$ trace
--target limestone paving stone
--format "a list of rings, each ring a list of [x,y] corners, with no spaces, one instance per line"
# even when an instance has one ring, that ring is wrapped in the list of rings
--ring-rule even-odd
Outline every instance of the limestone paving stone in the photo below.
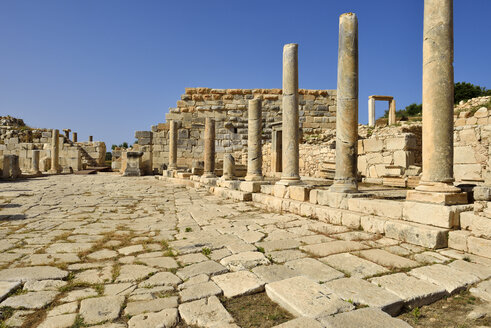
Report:
[[[71,302],[91,297],[97,296],[98,294],[94,289],[90,288],[86,288],[84,289],[74,290],[67,293],[64,297],[60,299],[60,302]]]
[[[133,282],[144,278],[148,276],[148,275],[157,271],[157,269],[142,265],[129,265],[125,265],[121,266],[119,275],[116,279],[116,282]]]
[[[284,265],[272,264],[273,265],[255,267],[251,271],[259,277],[263,281],[266,283],[270,283],[275,281],[282,280],[290,278],[301,275],[300,273],[293,270]]]
[[[165,309],[159,312],[140,314],[132,317],[128,322],[128,328],[151,328],[160,327],[164,328],[169,327],[173,327],[177,324],[178,320],[178,313],[177,309],[172,308],[170,309]]]
[[[128,297],[128,301],[143,301],[156,299],[169,296],[169,293],[174,293],[174,288],[170,286],[156,286],[149,288],[145,287],[136,289],[132,291]]]
[[[334,254],[366,249],[369,247],[367,246],[355,241],[333,241],[325,243],[301,246],[299,248],[304,251],[312,254],[319,257],[323,257]]]
[[[302,328],[306,327],[311,328],[323,328],[323,327],[320,323],[320,322],[314,319],[306,317],[300,317],[295,319],[294,319],[273,327],[274,328]]]
[[[403,305],[403,300],[394,294],[384,289],[359,278],[343,278],[331,281],[324,284],[328,290],[344,300],[351,300],[353,303],[358,304],[367,305],[371,307],[381,308],[384,311],[392,315],[397,315],[402,307]]]
[[[47,266],[33,266],[31,267],[13,268],[5,269],[0,271],[0,281],[19,281],[24,282],[30,280],[37,280],[58,279],[62,279],[68,277],[68,272],[55,267]]]
[[[148,266],[160,268],[165,269],[174,269],[179,267],[178,263],[171,257],[156,257],[152,258],[142,258],[138,260],[138,261],[143,263]]]
[[[215,276],[211,277],[211,278],[218,286],[223,292],[223,295],[228,298],[256,293],[264,290],[264,282],[259,279],[254,273],[247,271],[238,271]]]
[[[300,242],[296,240],[292,239],[283,239],[281,240],[275,240],[260,242],[256,243],[256,246],[261,247],[267,252],[277,251],[281,250],[292,249],[296,248],[300,246]]]
[[[295,250],[289,250],[275,251],[265,254],[269,257],[276,263],[285,263],[285,262],[301,258],[307,257],[307,254],[302,252],[302,251],[294,249]]]
[[[320,283],[344,277],[344,273],[340,272],[325,264],[315,259],[311,258],[304,258],[285,262],[285,266],[295,271],[308,278]]]
[[[132,291],[136,289],[136,284],[132,283],[118,283],[116,284],[105,284],[104,287],[104,296],[127,295],[129,295]]]
[[[358,252],[356,254],[368,260],[383,266],[391,268],[407,268],[419,266],[419,263],[415,261],[396,255],[381,249],[369,249],[371,250],[366,250]]]
[[[443,287],[450,294],[466,288],[466,287],[479,281],[479,277],[470,273],[461,271],[442,264],[433,264],[435,265],[426,266],[413,269],[408,273],[415,277]]]
[[[357,310],[338,314],[333,316],[326,316],[319,319],[323,326],[327,328],[363,327],[366,328],[385,328],[389,327],[394,328],[411,328],[411,326],[401,319],[392,318],[391,316],[377,308],[363,308]]]
[[[373,283],[400,297],[406,303],[404,304],[413,307],[420,307],[424,305],[430,304],[442,298],[447,295],[445,288],[422,280],[417,279],[404,273],[397,273],[395,274],[387,275],[370,279],[369,280]]]
[[[221,265],[225,266],[228,270],[233,271],[248,270],[260,265],[268,265],[270,262],[262,253],[258,252],[244,252],[236,254],[223,258],[220,262]]]
[[[389,272],[389,270],[379,265],[369,261],[356,256],[349,253],[342,253],[321,258],[320,261],[334,268],[342,271],[348,273],[352,277],[359,278],[363,278],[371,276]]]
[[[222,305],[216,296],[212,296],[206,299],[201,299],[196,301],[184,303],[179,306],[179,314],[186,324],[191,325],[196,325],[200,327],[223,327],[233,323],[233,318]]]
[[[112,266],[108,266],[102,269],[94,269],[86,270],[76,274],[74,278],[74,282],[78,283],[97,284],[101,284],[109,282],[112,278],[112,273],[113,269]]]
[[[300,276],[278,281],[267,284],[265,288],[268,296],[272,301],[278,304],[296,317],[301,317],[316,318],[325,315],[329,315],[354,309],[353,305],[344,301],[330,291],[323,285],[315,282],[303,276]]]
[[[32,265],[48,265],[54,263],[75,263],[80,262],[80,258],[76,254],[72,253],[62,253],[58,254],[32,254],[27,257],[22,261]]]
[[[439,263],[444,263],[450,260],[450,259],[436,252],[427,251],[422,253],[416,254],[413,256],[414,260],[415,260],[421,263],[426,263],[430,264]]]
[[[118,252],[123,255],[129,255],[137,253],[144,251],[144,249],[143,245],[131,245],[133,246],[129,246],[118,249]]]
[[[89,250],[93,247],[94,243],[79,243],[75,242],[73,243],[58,243],[52,244],[46,249],[46,253],[75,253],[84,252]]]
[[[178,270],[176,273],[181,279],[187,279],[199,274],[216,275],[221,274],[227,272],[227,268],[220,264],[214,261],[208,261],[202,262],[190,265]]]
[[[58,292],[52,291],[40,291],[38,292],[29,292],[25,294],[10,296],[0,304],[0,307],[11,307],[17,309],[21,308],[30,309],[39,309],[51,303],[55,298]]]
[[[456,260],[449,264],[448,266],[454,269],[461,271],[470,273],[475,275],[479,277],[480,279],[485,280],[491,277],[491,267],[483,265],[462,260]]]
[[[205,274],[199,274],[201,275],[197,275],[190,278],[183,283],[179,284],[178,287],[179,290],[182,290],[196,284],[207,282],[209,281],[209,276]]]
[[[212,281],[208,281],[204,282],[190,285],[187,287],[182,289],[179,293],[180,298],[181,302],[185,302],[192,301],[203,298],[207,298],[207,297],[220,295],[223,291]]]
[[[56,316],[47,317],[39,326],[36,327],[40,328],[67,328],[72,327],[72,326],[75,322],[77,315],[76,313],[71,313],[69,314],[64,314]]]
[[[0,301],[3,301],[8,294],[13,290],[20,286],[21,284],[21,282],[16,282],[0,281]]]
[[[107,249],[103,249],[89,254],[86,256],[90,259],[97,260],[102,260],[114,258],[118,256],[118,253],[115,251]]]
[[[161,298],[145,301],[128,302],[124,310],[123,314],[132,316],[148,312],[158,312],[165,309],[172,308],[177,308],[178,300],[176,296]]]
[[[58,316],[64,314],[73,313],[77,312],[78,307],[78,303],[79,302],[75,301],[73,302],[67,303],[56,306],[46,314],[48,315],[46,316],[51,317]]]
[[[184,265],[197,263],[200,262],[207,261],[208,259],[206,256],[200,253],[191,253],[193,254],[188,254],[180,256],[177,257],[177,261]]]
[[[79,314],[80,314],[86,324],[95,324],[100,323],[104,321],[113,320],[118,318],[121,308],[125,299],[124,296],[105,296],[101,297],[85,299],[81,301]]]
[[[35,312],[31,310],[19,310],[14,312],[12,316],[8,319],[7,319],[5,323],[6,323],[7,327],[13,327],[18,328],[16,327],[21,327],[27,319],[29,315],[30,315]]]
[[[489,302],[491,302],[491,280],[487,280],[481,282],[474,287],[470,288],[470,292],[474,295],[480,298]]]
[[[68,284],[67,283],[66,281],[58,280],[42,280],[38,281],[34,280],[29,280],[31,281],[28,281],[24,284],[23,289],[29,291],[45,291],[47,290],[56,291],[60,288]]]

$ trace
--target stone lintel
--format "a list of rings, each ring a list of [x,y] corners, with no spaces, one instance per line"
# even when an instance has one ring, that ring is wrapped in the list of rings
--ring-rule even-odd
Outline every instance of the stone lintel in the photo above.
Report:
[[[430,192],[414,190],[408,190],[406,199],[409,201],[414,201],[418,202],[439,204],[446,205],[451,205],[466,204],[468,203],[467,194],[466,192],[448,193],[440,192]]]
[[[393,100],[393,97],[391,96],[376,95],[373,95],[369,96],[369,99],[374,99],[378,101],[389,101]]]

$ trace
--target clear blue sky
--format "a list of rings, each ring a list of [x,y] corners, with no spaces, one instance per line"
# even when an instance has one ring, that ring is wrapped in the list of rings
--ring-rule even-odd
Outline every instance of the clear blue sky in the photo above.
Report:
[[[343,12],[356,12],[359,22],[360,122],[367,122],[367,97],[372,94],[392,95],[396,98],[397,110],[421,99],[423,0],[377,0],[271,1],[265,0],[235,1],[88,0],[0,0],[0,114],[23,118],[32,127],[69,128],[79,133],[79,140],[87,140],[88,134],[106,142],[107,146],[125,141],[133,143],[135,130],[149,130],[150,126],[164,121],[169,107],[174,107],[185,87],[238,88],[281,88],[282,46],[292,42],[299,44],[299,79],[301,88],[316,89],[336,89],[338,18]],[[455,56],[455,81],[465,81],[491,88],[491,18],[491,0],[454,0]],[[381,101],[377,106],[377,116],[382,114],[387,106]]]

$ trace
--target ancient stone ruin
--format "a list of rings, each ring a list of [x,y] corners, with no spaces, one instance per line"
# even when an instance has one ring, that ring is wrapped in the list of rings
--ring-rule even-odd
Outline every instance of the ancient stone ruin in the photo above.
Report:
[[[0,213],[1,254],[0,285],[0,310],[5,310],[6,325],[25,327],[42,320],[40,327],[69,327],[95,325],[102,327],[239,327],[239,321],[250,324],[235,312],[231,301],[238,301],[240,311],[265,306],[253,315],[261,315],[265,308],[280,315],[265,314],[265,318],[284,316],[273,327],[406,327],[420,319],[420,308],[446,298],[433,310],[451,316],[447,309],[457,293],[467,290],[458,300],[473,308],[464,319],[482,327],[489,322],[491,287],[491,97],[475,98],[454,107],[453,88],[453,0],[425,0],[423,48],[423,117],[398,120],[393,96],[369,96],[369,125],[359,124],[358,19],[355,13],[343,13],[339,18],[337,89],[313,90],[299,89],[298,61],[300,44],[290,43],[283,46],[282,89],[234,89],[188,88],[166,116],[166,123],[155,124],[150,131],[135,131],[136,143],[127,149],[116,148],[112,153],[112,172],[88,176],[58,175],[104,165],[105,145],[101,142],[77,142],[77,133],[68,129],[38,130],[23,128],[23,121],[7,119],[17,125],[14,129],[2,119],[0,151],[3,182],[11,188],[20,174],[27,176],[25,186],[37,189],[7,192]],[[375,100],[389,101],[388,121],[375,121]],[[48,179],[36,178],[49,173]]]

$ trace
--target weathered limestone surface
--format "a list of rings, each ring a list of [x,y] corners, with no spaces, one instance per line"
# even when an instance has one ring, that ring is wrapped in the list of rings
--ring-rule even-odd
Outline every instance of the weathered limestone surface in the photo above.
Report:
[[[356,327],[377,328],[384,328],[388,327],[395,328],[410,328],[411,326],[402,320],[393,318],[391,316],[377,308],[366,308],[338,314],[334,316],[329,316],[320,318],[320,322],[325,326],[323,327],[332,328]]]
[[[54,174],[62,172],[61,171],[59,165],[59,130],[53,128],[52,132],[51,153],[51,168],[49,172]]]
[[[215,177],[215,122],[212,118],[208,117],[205,120],[205,127],[204,150],[204,172],[203,176],[209,178]]]
[[[300,276],[271,283],[266,285],[266,293],[270,298],[295,316],[303,316],[311,318],[315,318],[326,315],[330,315],[350,310],[354,308],[351,304],[342,300],[323,285],[317,283],[304,277]]]
[[[340,15],[339,22],[338,74],[337,87],[338,102],[336,116],[336,166],[334,182],[330,190],[336,192],[357,192],[357,156],[358,122],[358,24],[356,15],[352,13]]]
[[[235,177],[235,161],[234,157],[230,154],[225,154],[223,160],[223,172],[222,179],[226,181],[229,180],[233,180]]]
[[[245,178],[246,181],[259,181],[263,179],[262,172],[262,112],[261,101],[258,99],[254,99],[248,101],[248,143],[247,148],[248,152],[247,163],[247,174]]]
[[[281,179],[286,183],[300,180],[299,171],[299,121],[298,98],[298,44],[286,44],[283,50],[283,84],[282,107],[282,174]]]
[[[168,169],[171,170],[176,170],[177,168],[177,141],[178,135],[177,126],[177,122],[173,120],[172,119],[169,123],[169,162]]]

